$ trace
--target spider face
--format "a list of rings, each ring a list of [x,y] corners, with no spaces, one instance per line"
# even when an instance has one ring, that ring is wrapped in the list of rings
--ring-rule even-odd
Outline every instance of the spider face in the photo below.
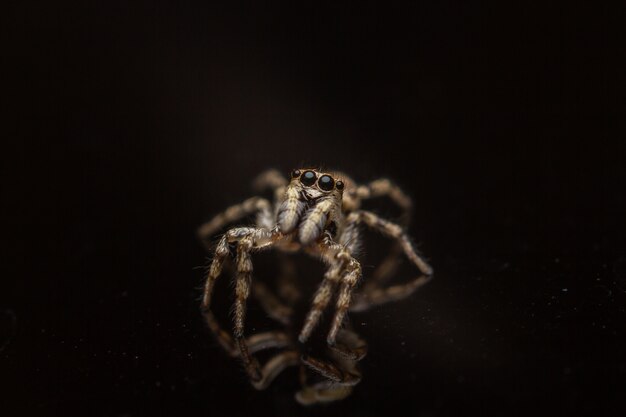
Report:
[[[282,202],[278,211],[277,223],[282,233],[290,233],[298,227],[298,238],[301,244],[308,244],[320,237],[326,229],[336,230],[342,219],[341,207],[344,184],[341,179],[336,179],[333,175],[313,169],[297,169],[291,172],[291,179],[288,185]]]
[[[321,173],[318,171],[310,169],[304,170],[297,169],[292,171],[291,176],[292,181],[290,185],[296,186],[300,185],[308,200],[313,200],[322,196],[338,191],[340,195],[344,188],[344,184],[342,180],[337,180],[331,175],[327,173]]]

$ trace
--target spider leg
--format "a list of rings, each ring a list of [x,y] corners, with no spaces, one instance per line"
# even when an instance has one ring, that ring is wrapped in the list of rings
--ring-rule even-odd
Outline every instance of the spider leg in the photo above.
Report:
[[[280,331],[269,331],[249,336],[246,340],[250,354],[266,349],[287,347],[289,349],[273,356],[264,364],[261,370],[261,380],[252,382],[253,387],[258,390],[265,390],[281,372],[288,367],[300,364],[300,354],[294,347],[293,341],[287,333]],[[291,307],[285,305],[271,292],[267,286],[259,282],[255,282],[252,289],[254,295],[259,301],[269,316],[284,324],[288,324],[293,312]],[[239,354],[241,350],[234,348],[235,352]]]
[[[305,321],[298,338],[301,343],[306,343],[315,328],[319,322],[323,311],[331,300],[333,295],[333,292],[340,279],[340,274],[342,270],[342,262],[331,256],[332,260],[322,282],[315,293],[310,310],[305,319]]]
[[[277,354],[269,359],[263,366],[261,370],[261,378],[258,382],[252,381],[254,388],[258,390],[265,390],[281,372],[288,367],[295,366],[300,364],[300,353],[296,350],[292,339],[287,333],[280,331],[269,331],[267,332],[259,333],[246,338],[246,343],[251,354],[255,353],[262,350],[274,348],[287,348],[289,349]],[[263,284],[255,282],[252,289],[254,295],[259,301],[269,316],[284,324],[288,324],[293,312],[290,306],[284,305],[278,297],[274,294]],[[236,357],[241,352],[234,346],[233,346]]]
[[[323,257],[330,265],[328,270],[314,297],[311,309],[307,315],[304,325],[299,336],[299,342],[305,343],[319,322],[322,313],[332,299],[334,289],[340,283],[339,292],[337,297],[335,314],[332,320],[331,328],[327,336],[327,344],[336,351],[354,360],[360,360],[365,354],[367,349],[353,349],[337,342],[337,335],[341,327],[350,303],[352,292],[361,275],[361,266],[352,256],[346,247],[335,243],[327,235],[321,244]]]
[[[249,235],[239,240],[237,247],[236,264],[236,278],[235,291],[236,297],[234,311],[234,335],[235,341],[240,351],[240,355],[245,369],[253,383],[259,382],[262,378],[261,370],[257,360],[250,353],[244,335],[244,326],[246,311],[246,302],[249,296],[252,271],[251,251],[253,246],[253,241]]]
[[[268,189],[272,189],[274,192],[274,201],[282,201],[289,181],[276,169],[270,169],[258,175],[253,182],[253,189],[258,192],[262,192]]]
[[[292,339],[287,333],[280,331],[271,331],[253,335],[246,339],[250,353],[255,353],[262,350],[273,348],[288,348],[288,349],[273,356],[265,363],[260,371],[261,377],[258,381],[251,380],[253,387],[258,390],[265,390],[277,376],[286,368],[292,366],[300,365],[300,354],[295,347]]]
[[[308,368],[325,377],[326,379],[311,385],[307,383],[306,373],[304,368],[301,369],[301,382],[303,389],[296,393],[296,400],[303,405],[311,405],[317,403],[326,403],[343,399],[349,395],[352,391],[353,386],[360,382],[361,378],[361,374],[357,366],[357,361],[338,354],[330,349],[329,354],[334,363],[308,357],[303,357],[303,362]],[[341,329],[337,336],[338,341],[354,349],[365,345],[365,343],[357,334],[350,330],[345,329]]]
[[[281,174],[281,172],[275,169],[268,169],[260,174],[254,179],[253,183],[253,187],[257,192],[261,192],[269,188],[272,189],[276,189],[287,186],[288,182],[286,178]]]
[[[394,276],[401,262],[401,257],[404,251],[398,241],[394,239],[394,243],[391,248],[389,253],[370,275],[364,284],[362,292],[375,287],[379,287]],[[352,253],[356,252],[361,241],[359,228],[360,222],[350,218],[343,232],[339,237],[339,243],[345,246]]]
[[[250,353],[255,353],[266,349],[287,347],[293,345],[291,338],[286,333],[278,331],[269,331],[253,335],[247,338],[246,342],[248,345]],[[240,353],[231,335],[225,332],[224,338],[220,343],[228,354],[233,357],[238,357]],[[212,331],[214,326],[209,326]]]
[[[277,278],[276,291],[271,290],[269,286],[262,282],[256,280],[252,284],[252,294],[257,300],[267,315],[269,317],[284,325],[290,324],[293,314],[294,305],[301,295],[296,285],[295,278],[295,264],[293,259],[279,252],[278,254],[280,271]],[[226,264],[225,267],[230,267],[232,268],[232,264]]]
[[[362,274],[361,267],[357,260],[351,256],[344,265],[345,273],[342,273],[341,282],[337,298],[335,314],[333,318],[331,327],[327,337],[327,344],[332,348],[345,355],[357,360],[363,357],[367,353],[363,350],[355,350],[337,343],[337,335],[342,325],[351,301],[353,291]]]
[[[357,187],[356,192],[357,196],[362,200],[387,196],[397,205],[402,209],[401,223],[406,224],[409,220],[409,216],[413,206],[412,200],[398,185],[387,179],[378,179],[366,185],[361,185]]]
[[[407,283],[395,285],[385,288],[380,287],[382,280],[373,281],[371,285],[365,285],[363,291],[356,296],[351,311],[363,311],[373,306],[400,299],[407,297],[431,279],[433,272],[432,268],[418,253],[401,227],[396,224],[383,219],[373,213],[366,211],[358,211],[351,214],[348,218],[348,222],[355,223],[364,223],[368,226],[397,241],[407,258],[419,269],[422,274]]]
[[[356,385],[361,379],[361,375],[356,375],[342,368],[336,364],[329,361],[322,360],[305,355],[303,355],[301,359],[304,364],[332,382],[344,385]]]
[[[388,196],[395,204],[401,208],[402,212],[399,218],[399,224],[405,227],[409,225],[411,212],[413,207],[413,203],[411,199],[398,185],[387,179],[380,179],[371,182],[366,185],[362,185],[357,188],[356,193],[361,200]],[[400,258],[403,252],[402,246],[397,242],[395,242],[390,252],[374,271],[365,284],[365,288],[383,284],[394,275],[400,264]]]
[[[252,197],[239,204],[233,205],[215,216],[209,221],[201,225],[198,230],[197,234],[201,241],[210,249],[210,238],[218,231],[227,224],[232,223],[254,213],[258,213],[258,221],[259,225],[268,229],[272,227],[271,221],[272,215],[270,202],[264,198],[258,197]]]
[[[300,354],[295,350],[290,350],[279,353],[268,360],[261,371],[261,379],[257,381],[252,382],[253,386],[258,390],[266,389],[277,376],[285,369],[290,366],[294,366],[300,364]]]
[[[261,377],[259,381],[251,381],[254,388],[261,390],[265,389],[284,369],[290,366],[294,366],[300,364],[300,355],[295,349],[291,348],[274,356],[268,360],[260,371]],[[270,331],[257,334],[245,339],[251,354],[267,349],[276,348],[293,347],[292,339],[285,332],[275,331]],[[226,350],[231,356],[236,357],[240,356],[240,351],[230,335],[225,334],[228,341],[225,345]]]
[[[230,229],[220,240],[215,251],[215,255],[208,272],[203,295],[202,308],[208,325],[224,348],[232,354],[236,347],[239,351],[239,355],[250,378],[254,383],[262,380],[262,372],[256,359],[252,357],[246,340],[243,335],[243,331],[246,308],[245,303],[249,295],[252,269],[251,253],[253,249],[260,249],[270,247],[281,236],[275,232],[260,228],[244,228]],[[215,282],[221,273],[224,262],[229,253],[229,244],[236,244],[237,248],[236,263],[236,284],[235,288],[236,296],[234,315],[234,333],[233,337],[223,330],[214,316],[210,308],[210,302]]]
[[[295,394],[295,398],[297,402],[304,406],[328,403],[341,400],[347,397],[352,393],[353,387],[352,385],[344,385],[327,379],[311,384],[307,382],[307,368],[303,366],[300,369],[300,378],[302,389]]]

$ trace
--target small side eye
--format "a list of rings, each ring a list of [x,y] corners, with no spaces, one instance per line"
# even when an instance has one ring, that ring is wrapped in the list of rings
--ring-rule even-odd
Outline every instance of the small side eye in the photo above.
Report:
[[[344,185],[343,181],[339,180],[336,183],[336,188],[340,191],[342,191],[344,189]]]
[[[300,179],[301,183],[307,186],[309,186],[314,185],[317,178],[315,172],[311,171],[306,171],[301,175]]]
[[[333,178],[328,175],[324,175],[319,178],[318,184],[319,188],[325,191],[330,191],[332,190],[334,186],[334,182]]]
[[[293,178],[297,178],[301,175],[301,171],[296,169],[291,172],[291,177]]]

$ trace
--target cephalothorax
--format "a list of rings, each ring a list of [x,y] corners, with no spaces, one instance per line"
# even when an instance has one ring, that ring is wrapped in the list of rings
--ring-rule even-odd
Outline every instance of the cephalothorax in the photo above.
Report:
[[[288,180],[274,170],[261,174],[254,183],[259,191],[269,188],[274,190],[274,203],[260,197],[253,197],[219,214],[199,229],[199,235],[205,242],[222,227],[252,214],[257,214],[256,226],[231,228],[219,239],[207,274],[202,303],[203,312],[208,325],[220,343],[231,355],[240,357],[253,386],[263,390],[286,366],[301,365],[303,376],[305,368],[322,377],[322,381],[310,384],[302,377],[303,388],[295,397],[303,404],[333,401],[346,397],[361,377],[356,364],[366,353],[366,344],[344,322],[348,311],[363,311],[370,307],[406,297],[429,280],[433,273],[432,269],[414,248],[402,227],[360,208],[362,199],[387,196],[408,214],[412,201],[396,186],[387,179],[376,180],[366,185],[358,185],[344,174],[311,169],[295,169]],[[293,275],[293,265],[285,264],[285,271],[276,295],[260,280],[252,280],[252,253],[272,248],[284,252],[301,251],[322,260],[327,266],[323,279],[313,297],[310,309],[296,338],[285,331],[272,331],[244,337],[244,326],[247,300],[251,291],[271,317],[286,325],[292,320],[293,306],[300,297],[298,284]],[[214,284],[231,252],[231,247],[235,248],[235,286],[234,327],[232,335],[220,326],[210,308]],[[361,280],[362,268],[354,254],[361,242],[359,231],[361,225],[371,228],[396,241],[396,247],[355,293],[355,286]],[[319,323],[322,314],[334,299],[335,308],[326,337],[329,359],[313,358],[299,351],[298,344],[306,344]],[[384,284],[394,274],[402,252],[419,270],[421,274],[408,282],[395,285]],[[261,367],[253,353],[267,348],[283,349]]]

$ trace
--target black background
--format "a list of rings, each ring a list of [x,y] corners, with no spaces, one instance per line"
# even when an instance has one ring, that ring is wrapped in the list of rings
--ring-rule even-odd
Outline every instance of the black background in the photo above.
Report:
[[[579,3],[525,2],[514,4],[435,1],[392,6],[366,1],[358,4],[225,6],[207,2],[113,2],[9,6],[4,13],[4,114],[2,179],[3,210],[0,379],[2,415],[194,416],[307,415],[379,416],[405,410],[402,415],[623,415],[626,411],[626,284],[624,98],[623,36],[624,8]],[[304,409],[293,402],[296,374],[286,372],[268,391],[256,392],[249,386],[237,363],[223,354],[203,325],[197,305],[206,255],[194,236],[196,227],[222,209],[251,195],[250,179],[270,166],[286,172],[304,163],[342,169],[361,182],[384,176],[397,180],[417,202],[410,232],[436,269],[435,280],[410,299],[352,317],[371,350],[363,364],[364,379],[349,399],[332,406]],[[379,213],[393,215],[383,204]]]

